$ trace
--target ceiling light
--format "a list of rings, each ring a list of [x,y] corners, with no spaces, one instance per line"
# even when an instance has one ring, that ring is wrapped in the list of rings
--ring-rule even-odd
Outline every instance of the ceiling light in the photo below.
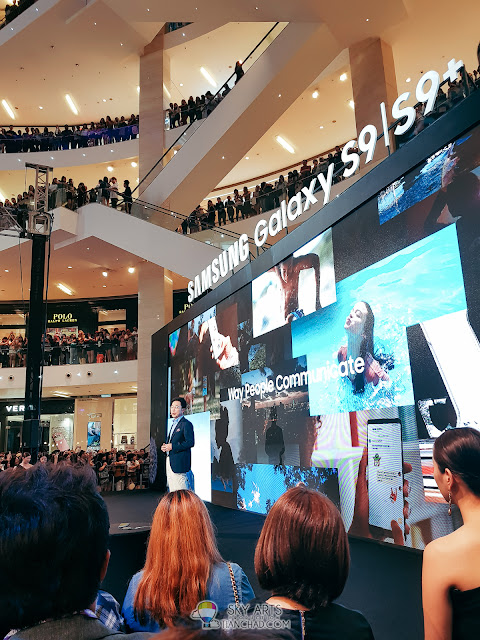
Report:
[[[352,99],[348,101],[349,106],[350,106],[353,110],[355,106],[354,101],[353,99]]]
[[[409,76],[406,80],[407,83],[411,82],[411,78]]]
[[[137,86],[137,93],[140,93],[140,86]]]
[[[86,154],[84,153],[81,155],[84,157],[86,157]]]
[[[315,90],[312,94],[312,98],[315,99],[317,99],[319,95],[319,94],[318,90]]]
[[[369,20],[369,18],[367,18],[366,21],[367,23]]]
[[[107,171],[112,172],[113,172],[114,168],[113,167],[109,165],[108,167],[107,165]]]
[[[108,271],[102,271],[102,276],[104,277],[108,277]]]
[[[222,159],[225,159],[225,156],[222,156]]]
[[[74,267],[71,266],[67,266],[68,269],[72,269]]]
[[[209,84],[213,87],[216,88],[217,86],[216,82],[206,69],[202,66],[201,68],[200,66],[200,71]]]
[[[107,286],[108,285],[103,285],[103,288],[106,288]]]
[[[182,33],[182,36],[185,36],[185,33]]]
[[[42,110],[43,110],[43,106],[39,106],[39,109]]]
[[[120,46],[123,46],[123,43],[120,43]]]
[[[10,118],[14,120],[15,119],[15,115],[11,107],[5,99],[2,99],[2,105],[4,109],[10,117]]]
[[[347,80],[347,75],[346,73],[342,73],[339,78],[342,82]]]
[[[293,154],[295,151],[292,145],[291,145],[280,136],[276,136],[276,139],[277,143],[281,145],[284,149]]]
[[[131,164],[132,167],[135,168],[138,166],[137,163],[138,162],[132,161]]]
[[[183,87],[184,86],[183,83],[180,83],[180,87]]]
[[[78,110],[69,94],[66,94],[65,97],[66,101],[68,104],[72,112],[76,115],[78,115]]]
[[[135,272],[135,268],[133,267],[129,267],[128,270],[129,273],[132,274]]]
[[[322,129],[325,127],[322,125],[318,128]]]
[[[58,283],[57,286],[59,289],[68,295],[73,295],[73,291],[66,286],[60,283]]]
[[[115,152],[113,151],[115,150],[111,149],[111,153]]]
[[[245,159],[248,160],[249,160],[249,156],[246,156]]]
[[[104,98],[104,99],[101,100],[104,102],[108,101]]]
[[[7,269],[3,270],[7,273],[10,271]]]
[[[282,94],[278,94],[279,99],[280,98]]]

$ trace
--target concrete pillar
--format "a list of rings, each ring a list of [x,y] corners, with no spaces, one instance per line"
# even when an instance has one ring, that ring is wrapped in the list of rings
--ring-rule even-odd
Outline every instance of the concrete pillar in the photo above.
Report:
[[[368,124],[375,125],[379,135],[383,130],[380,108],[381,103],[385,101],[388,125],[392,123],[391,112],[392,106],[398,95],[392,47],[379,38],[369,38],[351,46],[349,50],[351,75],[357,134]],[[389,154],[382,138],[377,144],[374,160],[379,160]]]
[[[171,275],[168,270],[146,261],[139,266],[138,277],[138,356],[137,411],[137,441],[139,447],[144,447],[150,441],[151,382],[151,336],[173,318],[173,291]]]
[[[164,152],[164,122],[163,99],[163,75],[164,57],[163,42],[164,36],[162,30],[144,50],[143,54],[140,58],[140,87],[139,104],[140,126],[139,153],[139,179],[142,180],[145,175],[154,165]]]

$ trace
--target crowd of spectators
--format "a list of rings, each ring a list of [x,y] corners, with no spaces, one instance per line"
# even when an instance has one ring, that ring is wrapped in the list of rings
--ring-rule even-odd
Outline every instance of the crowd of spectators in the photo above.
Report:
[[[111,332],[106,329],[101,329],[93,334],[79,330],[77,335],[50,333],[45,336],[44,345],[44,365],[49,366],[81,364],[89,364],[133,360],[137,359],[138,351],[138,335],[137,330],[134,326],[133,330],[115,328]],[[12,331],[8,336],[4,336],[0,343],[0,366],[4,368],[25,367],[28,341],[23,335],[17,335]]]
[[[50,454],[46,451],[40,451],[38,458],[40,464],[54,464],[83,465],[91,468],[95,471],[98,487],[104,492],[131,490],[149,487],[149,469],[150,461],[148,453],[143,449],[118,450],[114,448],[109,450],[87,451],[78,449],[65,451],[55,450]],[[25,452],[8,453],[0,452],[0,472],[12,468],[20,467],[27,469],[32,467],[30,454]]]
[[[84,148],[124,141],[138,137],[139,131],[139,115],[131,114],[130,118],[116,117],[112,120],[108,115],[97,123],[93,122],[89,124],[56,126],[53,131],[46,127],[25,126],[23,133],[21,129],[15,130],[13,125],[0,128],[0,153],[11,153],[65,150],[69,149]]]
[[[210,90],[200,96],[193,97],[192,94],[187,100],[183,98],[180,104],[176,103],[170,103],[166,115],[170,130],[171,129],[193,123],[196,120],[207,118],[226,96],[231,90],[227,82],[223,86],[214,96]],[[235,85],[243,77],[244,73],[241,61],[237,61],[235,65]]]
[[[36,0],[12,0],[11,4],[5,4],[5,15],[4,20],[0,24],[0,28],[8,24],[13,20],[36,2]]]
[[[278,208],[282,199],[287,202],[320,173],[326,173],[330,164],[334,165],[333,184],[341,182],[344,165],[341,157],[342,147],[337,145],[334,150],[317,158],[302,161],[300,168],[290,170],[286,177],[282,174],[275,180],[262,183],[250,191],[245,185],[242,191],[235,187],[233,194],[224,199],[217,197],[216,201],[208,200],[206,206],[198,205],[176,230],[184,234],[197,232],[234,222]],[[480,88],[480,66],[473,74],[465,73],[464,77],[448,83],[447,93],[439,88],[434,109],[427,116],[423,115],[424,105],[417,106],[415,122],[410,131],[396,139],[397,148],[401,147],[466,97],[468,93]],[[359,151],[354,148],[352,152]]]
[[[145,640],[160,631],[167,640],[196,640],[236,638],[235,634],[224,636],[221,627],[232,628],[232,611],[246,622],[241,629],[261,629],[266,639],[302,640],[306,638],[374,640],[372,629],[363,614],[336,603],[345,588],[350,568],[349,539],[340,511],[325,495],[300,483],[282,494],[272,505],[262,527],[254,555],[254,570],[263,594],[257,597],[242,567],[221,557],[213,525],[205,504],[193,491],[181,490],[166,493],[159,502],[153,516],[144,567],[131,577],[122,607],[109,593],[98,590],[107,573],[110,558],[108,509],[100,493],[107,468],[111,467],[110,485],[135,489],[138,481],[132,477],[149,461],[143,450],[126,452],[127,460],[114,450],[92,453],[79,450],[44,455],[32,466],[30,453],[0,454],[0,573],[10,578],[0,582],[0,637],[17,639],[86,638],[106,639],[129,633],[131,640]],[[480,435],[476,428],[446,429],[435,441],[433,452],[435,480],[448,506],[449,517],[455,508],[461,517],[453,527],[454,532],[429,543],[424,551],[422,584],[425,638],[473,638],[478,628],[480,609],[478,598],[478,563],[475,559],[478,546]],[[259,627],[254,618],[260,613],[264,623]],[[266,624],[267,618],[278,621],[275,625]],[[204,629],[216,617],[215,624]]]

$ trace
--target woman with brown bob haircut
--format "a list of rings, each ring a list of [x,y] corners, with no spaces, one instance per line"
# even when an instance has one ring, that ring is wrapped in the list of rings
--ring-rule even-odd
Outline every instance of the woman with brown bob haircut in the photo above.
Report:
[[[373,635],[370,626],[362,614],[332,602],[342,594],[348,576],[350,559],[347,534],[339,511],[325,495],[300,485],[287,491],[275,502],[265,521],[255,553],[255,570],[261,587],[273,593],[266,603],[282,608],[282,619],[290,620],[293,636],[298,639],[309,638],[325,640],[373,640]],[[256,604],[262,601],[252,601]]]
[[[255,596],[247,577],[239,565],[225,562],[219,553],[210,516],[202,500],[191,491],[179,490],[165,495],[159,502],[153,519],[144,569],[132,577],[122,608],[122,613],[129,628],[133,631],[156,631],[188,620],[198,603],[204,600],[211,600],[216,603],[218,611],[226,609],[229,604],[235,604],[235,590],[239,603],[245,604]]]
[[[480,432],[470,427],[461,427],[444,431],[435,441],[433,449],[434,478],[440,491],[449,505],[444,505],[446,513],[453,519],[452,528],[458,527],[455,531],[428,544],[424,552],[422,580],[425,640],[464,640],[478,637],[480,623]],[[451,505],[457,505],[459,512]]]

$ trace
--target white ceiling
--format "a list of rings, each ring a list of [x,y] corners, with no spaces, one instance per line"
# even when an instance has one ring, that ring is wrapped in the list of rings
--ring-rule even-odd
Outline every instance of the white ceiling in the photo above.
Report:
[[[136,295],[138,291],[138,267],[144,261],[130,253],[93,237],[51,252],[50,279],[48,298],[52,300],[83,298],[90,299],[94,298]],[[23,280],[23,299],[28,300],[29,294],[31,255],[31,244],[29,241],[2,252],[2,262],[0,270],[0,301],[22,300],[22,278]],[[174,290],[186,288],[188,280],[177,274],[171,273]],[[74,296],[68,296],[57,287],[59,283],[64,284],[73,291]],[[137,268],[133,274],[128,273],[129,266]],[[124,214],[119,212],[119,225]],[[105,278],[101,271],[107,271],[109,275]]]
[[[441,72],[451,57],[462,58],[470,70],[476,63],[480,3],[464,4],[468,18],[451,23],[451,4],[444,0],[436,2],[408,0],[377,4],[374,0],[361,3],[349,2],[339,11],[336,5],[307,0],[299,4],[283,1],[264,0],[238,3],[233,0],[185,0],[177,5],[163,1],[93,0],[79,12],[79,0],[63,0],[42,19],[42,38],[38,37],[38,24],[28,27],[0,47],[4,58],[14,62],[2,67],[2,87],[0,95],[17,107],[18,123],[50,124],[97,119],[104,115],[124,115],[138,111],[138,76],[139,56],[152,32],[166,20],[212,21],[236,20],[198,38],[168,49],[166,76],[177,96],[203,93],[208,86],[198,70],[203,64],[219,82],[231,73],[231,63],[249,51],[271,24],[270,20],[325,20],[339,38],[380,36],[392,45],[396,66],[398,93],[413,88],[422,71],[434,68]],[[352,96],[347,49],[329,69],[284,114],[248,153],[249,160],[244,159],[221,181],[220,185],[252,181],[256,176],[272,172],[328,149],[355,136],[354,113],[347,103]],[[68,90],[75,99],[82,114],[76,119],[65,104],[64,95]],[[275,135],[283,135],[297,150],[291,155],[275,143]],[[73,174],[76,181],[90,181],[86,168]],[[338,79],[342,71],[347,71],[348,79],[342,84]],[[311,96],[313,89],[320,90],[316,101]],[[0,191],[5,180],[0,174]]]

